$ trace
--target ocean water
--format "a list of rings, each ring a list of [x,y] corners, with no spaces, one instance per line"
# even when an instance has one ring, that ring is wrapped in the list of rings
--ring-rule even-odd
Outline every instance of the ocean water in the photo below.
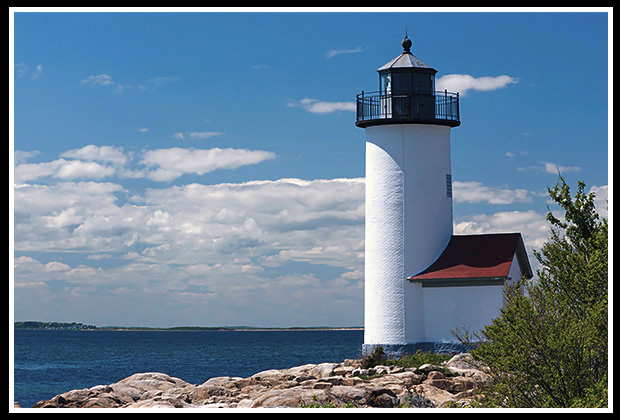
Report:
[[[283,369],[309,363],[342,362],[345,358],[359,358],[363,339],[363,330],[207,331],[108,331],[36,330],[14,330],[14,399],[23,407],[32,407],[36,402],[49,399],[66,391],[113,383],[139,372],[161,372],[194,384],[200,384],[213,377],[224,376],[248,377],[260,371],[270,369]]]

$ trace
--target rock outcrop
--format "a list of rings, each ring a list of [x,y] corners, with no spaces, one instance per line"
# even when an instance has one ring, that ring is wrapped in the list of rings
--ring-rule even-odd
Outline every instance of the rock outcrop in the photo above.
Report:
[[[341,363],[310,364],[281,370],[268,370],[257,373],[247,378],[235,377],[214,377],[199,385],[195,385],[162,373],[139,373],[109,385],[100,385],[86,389],[72,390],[36,404],[35,408],[71,407],[84,408],[236,408],[283,407],[455,407],[467,406],[471,401],[476,390],[487,383],[488,377],[484,371],[474,366],[469,354],[459,354],[441,366],[425,365],[415,368],[407,368],[391,366],[379,366],[369,369],[361,369],[359,360],[348,359]]]

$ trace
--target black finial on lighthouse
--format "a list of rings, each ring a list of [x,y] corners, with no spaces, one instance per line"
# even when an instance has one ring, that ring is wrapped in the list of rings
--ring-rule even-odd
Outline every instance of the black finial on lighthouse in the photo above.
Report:
[[[402,39],[401,46],[402,44],[404,51],[402,52],[406,53],[411,54],[411,53],[410,49],[412,45],[412,42],[409,38],[408,40],[407,34],[403,40]]]

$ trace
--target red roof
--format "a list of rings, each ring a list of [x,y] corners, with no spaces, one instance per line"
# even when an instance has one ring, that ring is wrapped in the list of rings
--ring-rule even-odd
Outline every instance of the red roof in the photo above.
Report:
[[[517,257],[522,273],[531,278],[531,270],[520,233],[501,233],[499,234],[462,235],[454,235],[440,256],[430,267],[418,274],[409,278],[409,280],[425,283],[441,280],[465,280],[504,279],[508,276],[515,253],[517,253]]]

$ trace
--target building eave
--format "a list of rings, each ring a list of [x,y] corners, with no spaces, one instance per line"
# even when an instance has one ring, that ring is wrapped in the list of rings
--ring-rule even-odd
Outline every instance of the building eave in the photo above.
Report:
[[[475,286],[473,287],[486,286],[503,286],[509,278],[505,276],[503,277],[476,277],[454,278],[421,279],[409,278],[408,280],[413,283],[417,283],[421,284],[423,288],[452,287],[468,287]]]

